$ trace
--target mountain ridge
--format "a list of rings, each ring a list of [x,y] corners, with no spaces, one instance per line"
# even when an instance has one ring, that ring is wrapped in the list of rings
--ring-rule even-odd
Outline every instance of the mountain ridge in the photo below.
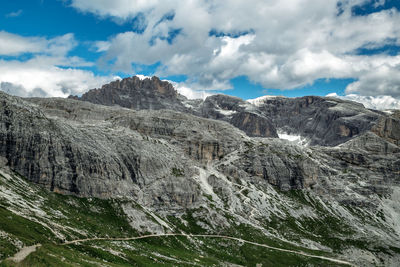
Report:
[[[15,178],[0,180],[0,204],[29,220],[34,217],[46,226],[57,220],[57,211],[70,219],[70,211],[54,209],[49,211],[38,201],[31,203],[28,184],[17,178],[18,174],[47,190],[40,193],[46,198],[55,193],[80,198],[85,202],[96,198],[95,203],[116,202],[115,207],[129,223],[128,231],[140,233],[168,233],[172,229],[190,234],[224,234],[236,237],[270,238],[306,249],[316,249],[333,257],[369,266],[380,262],[396,265],[399,261],[400,225],[398,220],[400,213],[397,202],[400,190],[400,154],[398,130],[399,118],[393,115],[367,109],[347,101],[312,96],[293,99],[281,98],[266,98],[256,106],[241,99],[222,95],[211,96],[203,101],[191,101],[176,95],[176,91],[166,99],[163,108],[155,109],[159,96],[153,99],[148,95],[138,100],[138,110],[120,107],[111,101],[108,106],[91,103],[80,99],[40,98],[23,99],[0,92],[0,170]],[[310,142],[306,146],[278,138],[278,130],[301,135]],[[152,83],[160,84],[157,79],[144,80],[147,88],[134,89],[146,91],[150,87],[155,95],[161,93]],[[57,231],[66,237],[77,233],[61,227]],[[93,237],[96,233],[86,229],[81,238]],[[135,85],[136,77],[125,83]],[[185,107],[185,111],[174,110],[175,104],[178,108]],[[12,180],[24,185],[21,190]],[[47,248],[40,247],[33,255]],[[100,234],[107,235],[107,231],[103,229]],[[18,200],[28,204],[20,206]],[[91,225],[92,218],[85,222]],[[75,224],[78,228],[87,226]],[[36,205],[38,210],[31,209]]]
[[[220,94],[210,96],[202,101],[192,101],[179,94],[168,81],[161,81],[158,77],[146,78],[142,79],[136,76],[112,82],[99,89],[91,89],[81,97],[73,96],[68,97],[75,99],[108,106],[116,105],[137,110],[152,110],[167,109],[185,112],[202,117],[226,121],[253,137],[278,137],[277,129],[289,133],[295,133],[309,139],[312,145],[334,146],[343,143],[356,135],[371,131],[391,142],[397,143],[400,138],[399,118],[377,110],[366,109],[363,104],[348,100],[344,100],[332,97],[307,96],[294,98],[278,97],[269,96],[258,98],[257,103],[226,95]],[[168,96],[160,100],[159,94]],[[155,99],[158,104],[154,103],[148,99]],[[143,94],[150,96],[143,98]]]

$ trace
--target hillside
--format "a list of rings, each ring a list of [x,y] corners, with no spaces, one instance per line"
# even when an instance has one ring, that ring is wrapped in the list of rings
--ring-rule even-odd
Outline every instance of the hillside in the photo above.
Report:
[[[19,264],[27,266],[32,265],[90,266],[94,265],[123,266],[160,264],[171,265],[225,266],[233,264],[251,266],[261,263],[265,266],[377,265],[396,266],[400,260],[400,159],[400,121],[395,111],[391,114],[364,108],[361,104],[332,98],[313,97],[293,98],[274,97],[251,102],[223,95],[212,96],[202,101],[188,100],[174,91],[171,85],[154,78],[141,81],[134,77],[89,92],[81,97],[23,99],[0,92],[0,209],[2,213],[0,227],[1,265],[15,265],[9,258],[25,246],[42,244]],[[298,136],[303,142],[291,142],[278,136]]]

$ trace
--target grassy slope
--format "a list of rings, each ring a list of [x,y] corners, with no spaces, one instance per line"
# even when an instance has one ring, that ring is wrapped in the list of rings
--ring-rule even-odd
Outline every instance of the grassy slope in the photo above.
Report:
[[[41,243],[42,247],[27,257],[19,266],[91,266],[99,264],[105,264],[109,266],[130,266],[157,265],[161,264],[185,266],[198,265],[205,266],[218,265],[225,262],[246,265],[265,264],[262,266],[283,266],[294,265],[298,266],[321,265],[330,266],[329,262],[277,251],[246,244],[239,244],[235,241],[204,238],[166,237],[156,237],[143,240],[129,241],[93,241],[76,245],[61,246],[62,241],[52,230],[64,235],[66,240],[90,237],[131,237],[139,234],[131,228],[127,219],[119,207],[121,201],[112,200],[86,199],[60,195],[48,192],[33,184],[28,183],[17,176],[7,179],[0,174],[0,187],[9,189],[22,199],[22,204],[0,196],[0,230],[3,234],[0,238],[0,260],[4,260],[0,266],[13,266],[17,264],[5,259],[14,254],[23,246]],[[242,225],[229,229],[225,229],[221,233],[284,248],[297,248],[292,245],[268,238],[258,231],[248,226]],[[184,217],[189,223],[186,227],[177,220],[169,222],[175,223],[176,231],[183,231],[191,233],[200,233],[205,231],[197,225],[191,210]],[[39,209],[46,216],[39,216],[35,209]],[[56,223],[51,226],[49,222]]]

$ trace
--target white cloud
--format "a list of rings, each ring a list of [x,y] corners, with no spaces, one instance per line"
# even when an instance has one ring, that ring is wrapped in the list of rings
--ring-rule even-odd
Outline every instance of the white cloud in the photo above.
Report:
[[[103,84],[114,79],[113,77],[109,77],[95,76],[91,71],[79,69],[79,67],[83,67],[92,66],[93,64],[75,56],[68,56],[69,52],[75,48],[78,43],[72,34],[67,34],[50,39],[34,37],[24,37],[14,34],[0,31],[0,55],[12,56],[16,57],[11,60],[0,59],[0,90],[19,96],[27,96],[66,97],[71,94],[80,94],[92,88],[99,87]],[[32,56],[27,60],[21,60],[18,56],[29,52]]]
[[[120,0],[112,1],[108,0],[78,1],[72,0],[72,6],[85,12],[91,12],[101,16],[111,16],[120,17],[125,19],[131,17],[139,12],[148,10],[152,8],[158,4],[158,0]]]
[[[260,83],[267,88],[289,89],[305,85],[319,78],[355,78],[370,84],[372,78],[377,84],[382,77],[372,75],[377,71],[384,71],[384,66],[393,63],[393,56],[385,55],[378,57],[355,54],[358,48],[378,48],[388,44],[400,45],[400,13],[394,9],[382,11],[362,16],[352,16],[352,7],[370,2],[376,6],[382,5],[385,1],[359,0],[348,1],[330,0],[255,0],[241,1],[235,0],[217,1],[191,0],[193,1],[129,0],[72,0],[70,5],[84,12],[91,12],[102,17],[106,16],[126,20],[141,14],[146,18],[141,21],[148,24],[143,34],[127,31],[98,43],[97,49],[104,53],[103,64],[112,61],[114,70],[132,71],[131,63],[148,64],[163,63],[157,73],[162,76],[180,74],[188,75],[190,87],[202,87],[206,89],[230,89],[229,80],[240,75],[248,76],[251,81]],[[360,94],[399,94],[399,82],[395,79],[386,79],[384,84],[378,92],[354,84],[348,87],[349,92],[356,90]],[[400,77],[400,68],[391,65],[391,74]],[[171,32],[180,29],[179,34],[172,39]],[[166,14],[174,14],[173,19],[162,19]],[[215,34],[209,32],[229,34],[226,36]]]
[[[113,77],[107,77],[95,76],[92,72],[73,68],[62,68],[51,65],[43,64],[38,66],[36,63],[30,62],[21,62],[17,61],[9,62],[0,60],[0,74],[1,90],[14,95],[23,96],[67,97],[69,95],[81,94],[89,89],[96,88],[116,78]]]
[[[68,56],[69,52],[75,48],[78,43],[72,34],[67,34],[50,39],[34,37],[24,37],[2,31],[0,34],[0,55],[15,56],[16,58],[12,60],[8,60],[0,59],[0,90],[4,91],[10,94],[25,97],[66,97],[70,95],[78,95],[83,93],[90,89],[100,87],[104,84],[116,79],[120,79],[119,77],[107,76],[96,76],[90,71],[77,68],[91,66],[94,64],[78,57]],[[200,98],[204,98],[210,94],[203,91],[192,89],[185,84],[168,81],[172,83],[179,93],[191,99]],[[237,50],[241,43],[234,43],[227,39],[226,44],[227,47],[224,53],[229,53],[229,50]],[[109,49],[109,42],[96,42],[98,52]],[[33,55],[29,60],[18,60],[17,56],[25,53],[29,53]],[[140,79],[149,78],[149,76],[137,75]],[[240,42],[246,43],[246,39]]]
[[[346,93],[361,93],[365,95],[378,95],[387,94],[396,97],[400,97],[400,60],[400,56],[397,58],[399,62],[395,65],[386,64],[382,64],[360,75],[359,80],[349,85],[346,89]]]
[[[64,56],[72,49],[77,46],[77,41],[75,40],[74,35],[70,33],[50,39],[48,39],[41,37],[25,37],[15,34],[3,31],[0,31],[0,55],[7,56],[18,56],[25,53],[45,55],[48,56]]]
[[[20,9],[19,10],[12,12],[11,12],[7,14],[6,15],[7,19],[8,18],[18,17],[22,15],[23,11],[24,10]]]
[[[381,6],[383,6],[385,4],[386,0],[376,0],[374,4],[374,6],[375,8]]]
[[[24,37],[3,31],[0,31],[0,55],[15,56],[24,53],[35,53],[42,52],[46,47],[46,40],[42,38],[32,37]]]
[[[188,98],[189,99],[203,99],[203,100],[207,97],[212,95],[213,94],[204,90],[197,90],[189,87],[184,83],[177,83],[172,81],[166,80],[171,83],[177,91],[178,93]]]
[[[362,96],[354,94],[351,94],[343,96],[339,96],[335,93],[331,93],[326,96],[332,97],[341,98],[339,99],[349,100],[361,103],[367,108],[380,110],[399,109],[400,109],[400,99],[393,98],[392,96],[383,95],[379,96]]]
[[[94,43],[97,52],[104,52],[108,50],[109,50],[110,46],[110,43],[105,41],[97,41],[96,43],[95,41],[95,45]]]

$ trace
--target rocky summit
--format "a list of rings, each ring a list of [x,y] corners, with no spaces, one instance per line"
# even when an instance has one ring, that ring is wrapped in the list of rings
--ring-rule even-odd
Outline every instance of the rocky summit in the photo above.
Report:
[[[134,265],[219,266],[280,266],[400,266],[400,111],[384,112],[365,108],[362,104],[329,97],[308,96],[299,98],[267,97],[247,101],[226,95],[214,95],[202,100],[190,100],[179,94],[171,84],[156,77],[143,79],[132,77],[91,90],[79,97],[59,98],[19,98],[0,92],[0,257],[6,267],[15,263],[11,256],[29,246],[40,244],[30,255],[20,261],[26,265],[81,265],[130,266]]]
[[[183,104],[178,99],[179,94],[177,92],[169,82],[162,81],[157,77],[142,79],[136,76],[133,77],[115,81],[105,85],[102,88],[91,90],[84,94],[80,97],[76,96],[70,96],[69,98],[91,102],[97,104],[112,106],[116,105],[132,109],[139,110],[144,109],[151,110],[170,109],[180,111],[185,111],[187,110]]]

